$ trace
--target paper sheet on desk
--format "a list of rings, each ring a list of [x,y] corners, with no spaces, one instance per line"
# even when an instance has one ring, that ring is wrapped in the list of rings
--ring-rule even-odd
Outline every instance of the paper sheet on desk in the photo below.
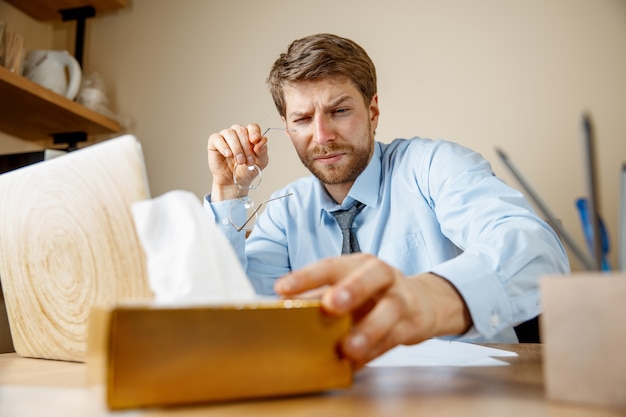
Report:
[[[153,199],[139,202],[132,205],[132,211],[137,232],[147,258],[149,284],[155,295],[155,303],[160,304],[191,304],[230,301],[244,301],[258,298],[229,242],[215,224],[208,219],[199,199],[190,191],[174,190]]]
[[[9,417],[40,416],[45,409],[45,417],[102,417],[115,415],[117,417],[132,417],[139,416],[141,412],[134,410],[113,414],[107,410],[101,398],[102,394],[95,388],[81,387],[47,387],[25,386],[0,386],[0,416]]]
[[[470,366],[505,366],[509,364],[493,357],[516,357],[517,353],[468,343],[435,339],[430,339],[419,344],[408,346],[401,345],[394,348],[370,362],[367,366],[380,367],[404,367],[435,366],[455,366],[459,367]]]

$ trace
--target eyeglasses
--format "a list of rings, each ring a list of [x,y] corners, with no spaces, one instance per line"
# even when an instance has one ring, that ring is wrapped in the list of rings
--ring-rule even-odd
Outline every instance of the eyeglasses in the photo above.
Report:
[[[252,182],[248,185],[243,185],[238,182],[236,167],[236,163],[233,172],[233,180],[239,189],[238,194],[246,192],[246,195],[239,195],[232,203],[229,210],[229,221],[238,233],[243,230],[251,230],[255,223],[260,209],[266,204],[273,201],[289,197],[293,193],[289,193],[281,196],[271,198],[263,201],[255,208],[255,204],[249,195],[249,191],[259,188],[262,177],[262,171],[258,165],[247,166],[247,170],[256,171],[256,174]],[[234,214],[241,205],[248,212],[244,223],[239,226],[234,219]],[[271,130],[280,130],[284,131],[295,132],[295,129],[290,129],[270,127],[263,131],[262,138]]]

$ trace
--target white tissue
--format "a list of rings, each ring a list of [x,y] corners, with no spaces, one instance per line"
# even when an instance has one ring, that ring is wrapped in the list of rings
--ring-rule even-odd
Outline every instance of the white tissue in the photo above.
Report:
[[[131,207],[138,236],[147,258],[148,278],[150,286],[155,295],[155,304],[192,304],[250,300],[256,297],[254,290],[229,242],[218,228],[207,216],[199,199],[191,192],[179,190],[171,191],[153,199],[134,203]]]

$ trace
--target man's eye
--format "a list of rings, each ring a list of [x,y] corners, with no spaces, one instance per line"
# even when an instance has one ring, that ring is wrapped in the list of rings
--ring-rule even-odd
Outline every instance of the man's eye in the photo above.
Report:
[[[348,112],[350,110],[347,108],[339,108],[341,109],[337,109],[333,112],[336,114],[344,114]]]

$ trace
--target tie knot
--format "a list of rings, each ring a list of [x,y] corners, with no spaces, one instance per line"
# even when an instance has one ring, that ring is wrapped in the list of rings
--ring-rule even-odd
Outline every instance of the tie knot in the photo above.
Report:
[[[357,201],[351,208],[344,210],[338,210],[332,213],[336,219],[339,225],[342,230],[347,230],[351,228],[354,219],[357,214],[361,211],[365,204]]]

